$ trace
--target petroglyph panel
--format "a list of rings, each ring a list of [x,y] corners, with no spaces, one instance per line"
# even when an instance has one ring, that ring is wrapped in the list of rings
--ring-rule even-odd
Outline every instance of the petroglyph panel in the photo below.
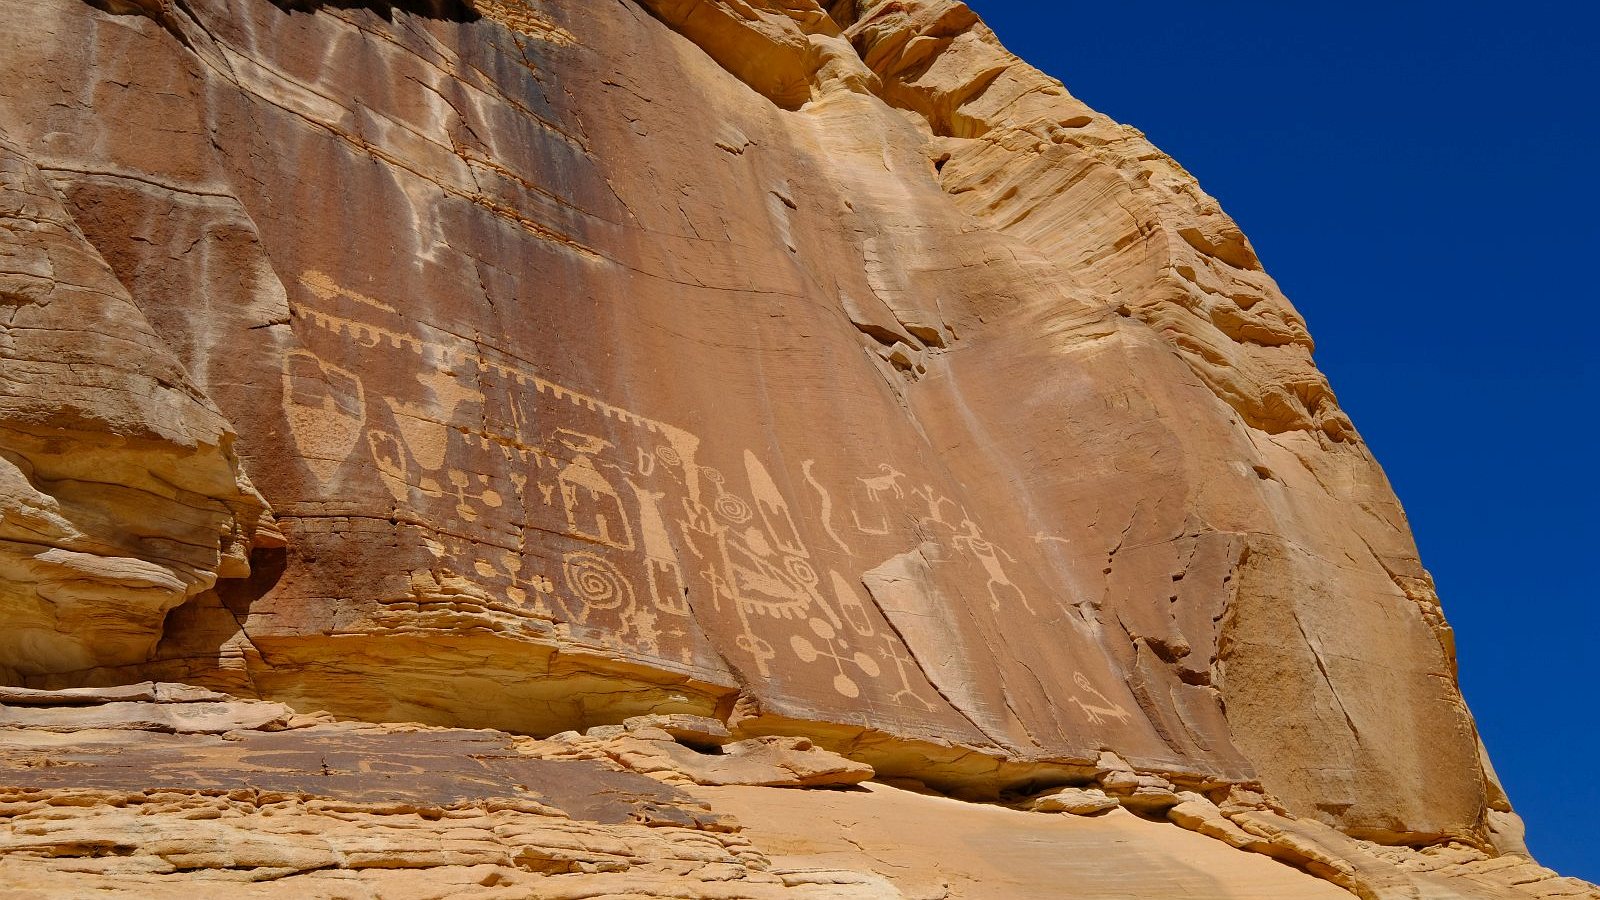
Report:
[[[549,380],[525,359],[403,318],[390,303],[337,287],[325,274],[312,272],[300,279],[320,306],[292,303],[295,326],[305,345],[349,363],[346,369],[303,349],[285,356],[285,415],[306,467],[321,486],[374,473],[393,500],[394,517],[428,530],[435,570],[466,576],[522,616],[549,621],[563,636],[692,669],[713,658],[700,629],[732,628],[722,659],[759,680],[818,681],[842,698],[877,700],[885,707],[935,708],[937,697],[862,591],[858,563],[832,546],[824,563],[807,543],[798,524],[812,514],[797,508],[763,460],[750,450],[705,447],[698,435]],[[398,353],[408,355],[406,393],[387,393],[354,374]],[[954,536],[952,546],[987,548],[975,557],[998,568],[991,546],[970,534]],[[728,463],[732,476],[706,460]],[[828,490],[812,478],[820,499]],[[869,503],[888,499],[872,491]]]
[[[487,598],[479,613],[547,624],[533,637],[622,652],[672,671],[707,672],[728,666],[740,681],[772,691],[789,712],[821,716],[846,703],[864,708],[876,722],[947,718],[952,697],[963,716],[952,735],[971,727],[1002,746],[1079,741],[1109,726],[1137,733],[1148,727],[1127,712],[1138,704],[1115,667],[1091,679],[1081,668],[1103,658],[1099,623],[1081,599],[1065,596],[1044,576],[1036,541],[1011,547],[990,537],[968,502],[935,483],[906,474],[927,467],[916,460],[894,460],[835,472],[809,457],[788,471],[775,469],[754,450],[703,441],[700,435],[551,379],[530,359],[401,315],[404,304],[346,289],[314,270],[300,278],[308,302],[291,303],[295,331],[305,348],[285,356],[285,415],[305,465],[321,490],[381,483],[394,520],[423,530],[429,557],[425,588],[392,598],[385,628],[413,629],[434,585],[462,576]],[[1027,643],[1049,628],[1054,623],[1058,651],[1033,666],[1075,689],[1065,698],[1051,698],[1030,674],[1021,682],[979,676],[971,651],[1018,629]],[[1017,709],[1050,710],[1046,725],[1022,726]],[[409,377],[375,383],[354,373],[398,369]],[[882,572],[912,559],[912,568],[885,584]]]

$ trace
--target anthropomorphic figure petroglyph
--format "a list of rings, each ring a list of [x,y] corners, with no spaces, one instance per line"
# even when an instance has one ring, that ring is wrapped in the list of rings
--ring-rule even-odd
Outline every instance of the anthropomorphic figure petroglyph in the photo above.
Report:
[[[953,538],[955,545],[972,553],[980,563],[988,576],[987,586],[991,597],[991,609],[998,611],[1011,600],[1018,602],[1031,614],[1035,613],[1021,589],[1011,580],[1000,560],[1001,554],[1014,565],[1016,561],[1008,552],[983,538],[975,522],[970,519],[963,519],[962,531]]]

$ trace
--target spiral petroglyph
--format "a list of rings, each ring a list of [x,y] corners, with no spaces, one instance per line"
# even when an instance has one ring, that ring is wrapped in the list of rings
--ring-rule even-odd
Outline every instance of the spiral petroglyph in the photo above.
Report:
[[[630,583],[614,564],[596,554],[588,552],[576,552],[565,555],[563,571],[567,586],[575,596],[592,610],[607,610],[633,604],[633,590]]]
[[[714,501],[714,507],[717,513],[725,519],[734,524],[742,524],[750,520],[752,512],[747,502],[736,495],[724,492]]]

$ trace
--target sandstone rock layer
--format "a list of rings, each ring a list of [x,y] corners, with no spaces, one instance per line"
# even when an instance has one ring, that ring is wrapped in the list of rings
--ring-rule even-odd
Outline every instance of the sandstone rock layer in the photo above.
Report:
[[[1004,50],[969,7],[953,0],[490,0],[391,3],[300,0],[5,0],[0,13],[0,675],[36,689],[176,680],[350,719],[576,736],[568,754],[634,762],[700,786],[899,779],[975,801],[1072,787],[1060,808],[1116,805],[1269,848],[1311,843],[1183,804],[1242,792],[1342,840],[1518,851],[1516,818],[1486,763],[1455,680],[1452,639],[1393,492],[1312,360],[1311,336],[1235,224],[1176,162]],[[672,741],[695,717],[711,719],[711,754]]]
[[[1346,896],[1467,900],[1600,897],[1600,891],[1514,855],[1494,858],[1458,842],[1419,850],[1375,845],[1273,809],[1262,799],[1231,790],[1220,805],[1189,792],[1163,818],[1106,779],[1111,805],[1063,812],[1047,802],[1068,792],[1055,791],[1010,805],[975,804],[874,782],[848,790],[793,790],[839,757],[791,738],[781,765],[792,777],[740,782],[705,778],[725,756],[710,744],[682,744],[657,724],[638,722],[540,741],[484,730],[343,722],[181,685],[147,684],[114,690],[7,691],[0,730],[0,881],[8,897],[194,896],[357,898],[720,898],[748,900],[902,900],[908,898],[1168,897],[1261,898]],[[773,757],[736,751],[744,776]]]

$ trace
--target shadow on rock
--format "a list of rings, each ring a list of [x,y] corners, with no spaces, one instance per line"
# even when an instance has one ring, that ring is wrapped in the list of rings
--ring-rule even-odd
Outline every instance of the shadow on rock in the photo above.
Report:
[[[289,12],[314,12],[321,9],[365,9],[376,13],[387,20],[392,18],[395,11],[422,17],[458,22],[472,22],[481,18],[469,0],[272,0],[273,4]]]

